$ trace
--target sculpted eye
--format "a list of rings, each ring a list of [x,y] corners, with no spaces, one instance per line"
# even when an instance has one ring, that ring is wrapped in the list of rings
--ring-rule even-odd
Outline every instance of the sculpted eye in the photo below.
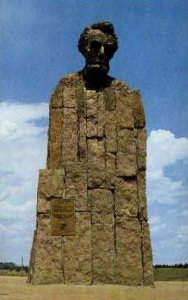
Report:
[[[107,53],[109,57],[113,56],[114,52],[115,48],[114,50],[114,45],[111,43],[104,45],[106,55]]]
[[[90,49],[94,51],[99,51],[100,47],[101,47],[101,43],[99,41],[95,40],[94,40],[92,41],[91,41],[90,45]]]

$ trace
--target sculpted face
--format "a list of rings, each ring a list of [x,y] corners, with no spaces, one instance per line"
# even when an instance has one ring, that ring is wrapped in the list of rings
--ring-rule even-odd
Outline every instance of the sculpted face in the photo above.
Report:
[[[97,29],[91,29],[88,33],[86,40],[85,52],[84,54],[86,61],[86,67],[89,72],[98,72],[107,74],[109,70],[109,62],[113,55],[115,51],[115,44],[113,36],[109,34],[104,33],[101,31]]]

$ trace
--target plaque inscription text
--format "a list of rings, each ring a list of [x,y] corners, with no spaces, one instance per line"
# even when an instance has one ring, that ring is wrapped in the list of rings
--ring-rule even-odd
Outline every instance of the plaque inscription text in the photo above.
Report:
[[[75,235],[75,210],[74,199],[68,199],[57,198],[53,198],[51,201],[51,234],[54,236],[66,236]]]

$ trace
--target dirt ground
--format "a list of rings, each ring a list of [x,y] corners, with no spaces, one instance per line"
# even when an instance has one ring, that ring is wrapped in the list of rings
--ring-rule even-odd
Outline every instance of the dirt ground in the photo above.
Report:
[[[0,276],[0,299],[3,300],[68,300],[188,300],[188,282],[155,282],[155,288],[145,287],[130,287],[114,285],[95,286],[65,285],[47,285],[33,286],[26,283],[26,277]]]

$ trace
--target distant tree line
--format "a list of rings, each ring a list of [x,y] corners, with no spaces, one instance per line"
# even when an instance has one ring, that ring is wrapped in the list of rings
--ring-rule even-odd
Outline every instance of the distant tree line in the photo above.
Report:
[[[188,263],[184,263],[184,264],[181,263],[179,264],[170,265],[166,264],[158,264],[154,265],[154,268],[188,268]]]
[[[12,262],[0,262],[0,270],[12,270],[19,271],[23,270],[27,272],[28,272],[29,268],[28,266],[19,266],[16,264]],[[154,265],[154,268],[184,268],[188,268],[188,263],[183,263],[185,264],[180,263],[180,264],[169,265],[167,264],[158,264]]]
[[[27,272],[28,272],[28,266],[19,266],[12,262],[0,262],[0,270],[7,270],[14,271],[12,270],[19,271],[23,270]]]

